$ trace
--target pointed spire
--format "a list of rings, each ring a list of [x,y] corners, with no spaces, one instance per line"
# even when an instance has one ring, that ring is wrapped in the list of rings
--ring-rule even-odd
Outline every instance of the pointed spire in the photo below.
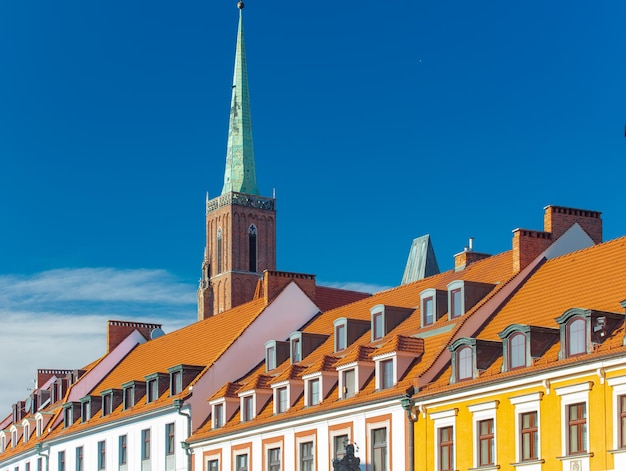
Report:
[[[256,181],[249,93],[244,37],[242,12],[244,5],[240,0],[237,5],[239,9],[239,20],[233,81],[229,129],[224,183],[222,194],[228,193],[232,191],[255,195],[259,193]]]

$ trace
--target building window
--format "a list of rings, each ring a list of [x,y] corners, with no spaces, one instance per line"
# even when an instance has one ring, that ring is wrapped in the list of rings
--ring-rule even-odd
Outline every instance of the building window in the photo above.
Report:
[[[281,463],[280,459],[281,449],[279,448],[272,448],[268,450],[268,471],[281,471]]]
[[[65,451],[59,451],[58,454],[58,471],[65,471]]]
[[[249,229],[248,240],[249,238],[249,272],[257,272],[257,230],[255,226],[251,225]]]
[[[248,471],[248,455],[246,454],[240,454],[235,456],[236,471]]]
[[[372,461],[372,471],[387,471],[387,432],[386,428],[379,428],[371,430],[372,450],[371,463]]]
[[[586,445],[587,441],[587,428],[586,403],[575,403],[567,406],[568,422],[568,454],[572,455],[575,454],[585,453],[587,449]]]
[[[89,400],[85,400],[82,404],[82,412],[81,410],[82,417],[82,421],[85,422],[89,421],[91,418],[91,401]]]
[[[27,462],[25,465],[25,471],[30,471],[30,462]]]
[[[582,318],[574,318],[568,323],[566,328],[567,335],[566,340],[568,357],[580,355],[586,353],[586,321]]]
[[[147,387],[146,400],[148,404],[157,400],[159,396],[158,391],[158,382],[156,378],[154,379],[148,380],[146,384]]]
[[[313,379],[308,381],[309,403],[309,405],[316,405],[320,403],[320,379]]]
[[[312,441],[300,443],[300,466],[299,471],[314,471],[314,464],[313,443]]]
[[[340,351],[346,349],[346,329],[344,324],[340,324],[335,326],[335,352]]]
[[[83,455],[84,457],[83,451],[83,447],[81,446],[76,448],[75,454],[76,468],[75,466],[76,471],[84,471],[84,467],[83,460],[84,460]]]
[[[102,416],[104,417],[108,415],[112,412],[113,404],[113,393],[107,393],[109,394],[104,394],[102,397]]]
[[[478,466],[494,465],[494,419],[486,419],[478,422]]]
[[[510,370],[527,366],[526,365],[526,336],[522,333],[518,333],[511,336],[509,340],[509,347],[508,351],[509,357],[509,366]]]
[[[355,382],[355,369],[350,369],[342,372],[343,386],[343,398],[348,398],[353,397],[356,391]]]
[[[387,389],[393,387],[394,383],[394,373],[393,369],[394,363],[393,359],[389,359],[380,362],[380,372],[381,376],[380,387],[382,389]]]
[[[372,323],[373,341],[379,340],[385,335],[384,331],[383,320],[383,312],[378,312],[373,314],[372,319]]]
[[[150,429],[144,429],[141,433],[141,438],[142,442],[141,447],[141,457],[142,461],[150,460],[151,445],[150,440],[151,442],[151,433]]]
[[[520,454],[521,452],[520,461],[538,460],[538,435],[537,412],[535,411],[529,412],[520,414]]]
[[[432,296],[431,297],[427,297],[422,300],[422,318],[424,326],[432,324],[434,321],[434,300]]]
[[[43,471],[43,460],[40,456],[37,460],[37,471]],[[102,469],[104,469],[103,467]]]
[[[333,437],[333,445],[334,455],[336,459],[340,461],[345,456],[346,452],[346,447],[348,443],[348,434],[343,434],[341,435],[337,435]]]
[[[271,345],[273,346],[268,346],[266,349],[266,358],[267,372],[276,368],[276,351],[275,346]]]
[[[454,451],[453,428],[452,426],[439,428],[437,433],[438,437],[438,452],[439,456],[438,471],[453,471],[454,469],[453,462],[454,464]]]
[[[214,406],[213,417],[213,427],[217,429],[223,427],[224,423],[224,408],[223,404],[217,404]]]
[[[36,420],[36,433],[37,437],[41,436],[41,435],[43,432],[43,419],[42,417],[38,417]]]
[[[216,249],[217,253],[217,272],[218,274],[222,272],[223,252],[222,229],[218,227],[217,232],[217,245]]]
[[[618,431],[619,435],[619,448],[626,448],[626,395],[622,395],[618,397],[619,415],[619,427]]]
[[[288,407],[288,392],[287,387],[281,387],[283,388],[278,388],[277,393],[278,398],[277,407],[277,413],[282,413],[287,411]]]
[[[126,465],[127,463],[127,435],[121,435],[118,440],[119,456],[119,465]]]
[[[207,466],[206,470],[209,471],[218,471],[219,467],[219,461],[217,460],[210,460],[207,462]]]
[[[473,377],[473,353],[472,348],[467,346],[459,349],[457,353],[457,379],[460,381],[474,378]]]
[[[450,314],[451,318],[455,318],[460,317],[463,313],[462,292],[462,288],[457,288],[450,291]]]
[[[247,421],[251,421],[253,418],[253,396],[246,396],[244,397],[243,398],[243,410],[242,419],[244,422]]]
[[[291,341],[291,363],[296,363],[302,360],[301,352],[301,345],[300,338],[293,338]]]
[[[182,370],[179,370],[171,372],[171,382],[170,386],[171,390],[171,395],[175,395],[179,394],[182,390]]]
[[[97,445],[98,454],[97,457],[97,462],[98,470],[102,470],[106,469],[106,442],[104,441],[99,441]]]
[[[166,442],[165,446],[166,450],[166,455],[173,455],[175,452],[175,424],[173,423],[166,424],[165,433]]]
[[[134,406],[134,387],[130,386],[124,389],[124,410],[128,410]]]
[[[24,443],[27,443],[29,439],[30,435],[30,427],[29,423],[25,423],[24,426],[23,439]]]

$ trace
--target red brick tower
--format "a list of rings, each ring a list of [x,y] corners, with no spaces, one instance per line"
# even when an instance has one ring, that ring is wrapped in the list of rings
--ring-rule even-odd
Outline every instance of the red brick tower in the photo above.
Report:
[[[206,202],[206,244],[200,284],[198,291],[198,319],[201,320],[253,299],[256,285],[264,270],[275,270],[276,260],[276,222],[275,199],[259,195],[256,180],[249,93],[242,19],[243,2],[239,2],[239,20],[234,71],[224,185],[220,196]]]

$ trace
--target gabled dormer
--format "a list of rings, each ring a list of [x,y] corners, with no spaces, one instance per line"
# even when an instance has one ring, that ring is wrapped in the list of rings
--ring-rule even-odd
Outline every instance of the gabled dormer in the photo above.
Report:
[[[447,310],[448,296],[447,291],[430,288],[422,291],[420,294],[420,302],[421,324],[422,327],[428,326],[434,324],[439,319],[446,314]]]
[[[332,389],[337,384],[339,375],[335,366],[339,358],[334,356],[326,355],[319,360],[304,371],[303,370],[302,378],[304,382],[304,397],[305,407],[315,406],[321,403],[328,395]]]
[[[41,437],[45,431],[45,429],[54,415],[54,412],[39,412],[35,415],[36,427],[36,437]]]
[[[371,320],[371,324],[370,328],[371,332],[371,340],[372,342],[380,340],[406,319],[413,313],[414,309],[379,304],[370,308]]]
[[[300,376],[306,367],[296,365],[292,365],[270,383],[273,391],[273,402],[274,408],[273,413],[278,414],[286,412],[297,400],[303,394],[304,388],[304,382]]]
[[[89,421],[93,417],[101,410],[102,404],[102,396],[93,395],[89,395],[80,399],[81,405],[81,418],[83,423]]]
[[[67,428],[71,426],[81,418],[81,402],[69,402],[64,404],[63,405],[63,412],[64,428]]]
[[[102,417],[105,417],[109,415],[122,403],[123,399],[123,395],[121,389],[110,388],[110,389],[105,390],[100,393],[102,402]]]
[[[65,377],[61,377],[56,379],[52,384],[50,389],[51,393],[51,403],[53,404],[61,401],[64,397],[67,391],[69,384],[69,380]]]
[[[247,422],[253,420],[259,413],[272,397],[273,392],[269,384],[273,377],[266,375],[260,375],[254,379],[254,381],[244,386],[238,394],[240,401],[240,418],[241,422]]]
[[[146,403],[150,403],[154,402],[169,389],[170,379],[170,375],[166,373],[157,372],[149,375],[145,376],[146,384]]]
[[[328,335],[296,331],[291,334],[289,338],[290,348],[290,360],[291,364],[297,363],[305,358],[326,341]]]
[[[133,408],[144,396],[146,392],[146,381],[129,381],[129,382],[122,384],[123,394],[123,409],[126,410]]]
[[[40,410],[44,408],[49,404],[51,403],[51,393],[50,389],[38,389],[36,395],[37,393],[37,410]]]
[[[561,347],[558,358],[563,359],[577,356],[593,352],[593,346],[602,343],[616,327],[624,322],[624,314],[587,309],[573,308],[567,311],[554,320],[560,325],[560,337]]]
[[[22,422],[23,436],[23,440],[26,444],[30,439],[30,437],[34,434],[36,427],[36,422],[33,416],[28,418],[25,418]]]
[[[490,341],[472,338],[459,338],[451,344],[448,348],[451,353],[452,371],[450,383],[455,383],[472,379],[477,378],[482,370],[486,370],[502,353],[502,346],[501,342]]]
[[[266,371],[272,371],[290,357],[290,342],[286,341],[269,340],[265,344],[265,361]]]
[[[411,337],[396,335],[370,355],[375,364],[376,389],[379,390],[391,388],[402,378],[414,361],[422,356],[424,352],[424,340],[420,338]]]
[[[370,355],[376,350],[372,347],[368,347],[359,345],[347,353],[335,366],[339,376],[339,387],[338,389],[339,399],[343,399],[352,397],[362,389],[368,379],[375,370],[375,363],[371,359]]]
[[[26,415],[35,415],[39,408],[39,395],[37,391],[35,391],[30,394],[26,401],[25,408]]]
[[[170,377],[170,396],[174,396],[180,394],[197,376],[200,372],[204,370],[203,366],[186,365],[182,364],[168,369]]]
[[[534,326],[516,324],[512,324],[498,334],[502,340],[503,350],[503,354],[502,371],[509,371],[532,366],[534,359],[539,358],[559,339],[559,330],[557,329]]]
[[[369,329],[371,324],[370,321],[361,320],[342,317],[343,318],[337,318],[334,322],[334,351],[339,352],[344,350],[354,343],[358,339]]]
[[[7,436],[6,432],[3,430],[1,431],[0,432],[0,453],[1,453],[5,451],[7,447],[7,443],[8,443],[10,439]]]
[[[19,442],[19,441],[22,436],[23,431],[22,427],[18,427],[16,424],[12,424],[10,428],[9,429],[11,440],[11,446],[12,448],[16,447]]]
[[[491,291],[495,285],[491,284],[461,280],[455,280],[447,285],[447,292],[448,316],[450,320],[460,317],[468,311]]]
[[[241,389],[242,385],[238,383],[228,383],[214,394],[213,398],[209,402],[211,409],[211,421],[213,430],[221,428],[233,417],[240,405],[240,399],[237,392]]]

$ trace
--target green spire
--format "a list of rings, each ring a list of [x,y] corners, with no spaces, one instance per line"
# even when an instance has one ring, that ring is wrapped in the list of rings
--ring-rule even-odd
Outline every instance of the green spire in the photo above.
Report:
[[[239,20],[233,81],[229,129],[224,183],[222,194],[237,192],[255,195],[259,194],[256,179],[253,145],[251,116],[244,39],[242,11],[244,4],[240,0],[238,4],[239,12]]]

